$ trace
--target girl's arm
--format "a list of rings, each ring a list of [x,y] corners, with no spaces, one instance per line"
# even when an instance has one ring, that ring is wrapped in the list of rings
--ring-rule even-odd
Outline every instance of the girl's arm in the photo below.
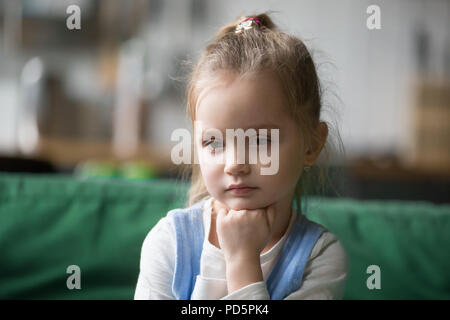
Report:
[[[168,222],[167,218],[163,217],[147,235],[143,243],[141,251],[140,270],[134,297],[135,300],[170,300],[175,299],[171,289],[174,270],[173,271],[175,252],[176,248],[173,247],[174,242],[170,237],[172,234],[171,230],[172,226]]]
[[[285,300],[301,300],[312,299],[316,300],[335,299],[342,299],[344,292],[346,280],[348,272],[348,256],[343,246],[335,235],[327,231],[319,238],[311,253],[310,257],[305,267],[302,284],[298,289],[286,297]],[[267,290],[266,283],[263,281],[250,284],[235,291],[223,297],[222,300],[269,300],[270,296]]]
[[[272,237],[275,214],[275,203],[266,208],[251,210],[239,210],[239,211],[224,209],[220,209],[217,216],[217,234],[221,249],[223,250],[226,263],[226,271],[228,294],[232,293],[250,284],[263,281],[263,276],[260,261],[260,254]]]

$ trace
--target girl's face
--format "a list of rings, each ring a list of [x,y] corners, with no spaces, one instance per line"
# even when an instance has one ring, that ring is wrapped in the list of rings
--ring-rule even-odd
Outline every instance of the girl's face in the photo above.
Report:
[[[289,116],[285,110],[283,94],[279,84],[274,76],[268,73],[262,74],[257,77],[242,80],[236,79],[234,75],[229,73],[223,73],[218,85],[204,89],[200,94],[197,104],[197,121],[201,123],[203,134],[197,136],[195,141],[199,159],[202,176],[206,187],[211,196],[233,210],[250,210],[266,207],[277,202],[281,207],[290,206],[296,185],[304,166],[304,159],[303,140],[294,122]],[[233,159],[225,157],[225,161],[208,162],[202,160],[205,155],[214,158],[227,152],[226,135],[226,129],[239,129],[245,130],[252,128],[256,130],[256,135],[260,133],[259,128],[266,128],[269,140],[270,129],[279,129],[278,170],[275,175],[261,175],[261,167],[268,168],[271,164],[261,164],[259,157],[256,164],[249,163],[249,140],[245,141],[245,163],[238,163],[237,156]],[[222,132],[223,140],[223,145],[217,141],[213,143],[207,139],[206,132],[213,127]],[[250,192],[239,194],[234,191],[228,190],[231,184],[244,184],[254,188]],[[259,143],[267,143],[268,157],[274,159],[275,155],[271,154],[271,142],[263,140]],[[237,149],[236,141],[233,148]]]

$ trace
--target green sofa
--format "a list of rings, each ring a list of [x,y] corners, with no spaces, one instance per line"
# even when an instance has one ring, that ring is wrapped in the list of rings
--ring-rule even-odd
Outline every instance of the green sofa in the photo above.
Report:
[[[170,209],[183,206],[188,185],[174,180],[158,179],[143,181],[112,179],[93,179],[79,178],[67,175],[41,175],[0,173],[0,299],[133,299],[138,274],[141,245],[147,233]],[[349,254],[350,268],[344,299],[450,299],[450,205],[436,205],[428,202],[376,201],[314,197],[309,197],[306,213],[309,218],[322,224],[338,236]],[[67,280],[74,274],[66,269],[73,264],[80,268],[80,289],[68,289]],[[371,265],[378,265],[381,288],[369,289],[367,284],[374,276]]]

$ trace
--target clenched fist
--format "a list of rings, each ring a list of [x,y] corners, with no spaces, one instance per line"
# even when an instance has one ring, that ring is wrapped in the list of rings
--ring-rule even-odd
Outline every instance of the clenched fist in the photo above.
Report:
[[[223,251],[226,261],[253,259],[259,259],[260,254],[266,246],[272,237],[275,214],[275,205],[273,204],[265,208],[252,210],[229,210],[221,205],[217,214],[216,223],[216,230],[220,247]]]

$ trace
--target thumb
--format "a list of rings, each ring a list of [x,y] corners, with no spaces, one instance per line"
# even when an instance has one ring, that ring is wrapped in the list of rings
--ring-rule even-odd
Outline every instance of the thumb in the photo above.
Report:
[[[221,238],[222,240],[222,234],[223,222],[225,218],[227,213],[226,209],[220,208],[217,214],[216,221],[216,231],[220,247],[222,247]]]
[[[274,223],[276,211],[275,208],[276,208],[275,204],[273,204],[269,206],[266,211],[269,227],[272,230]]]

